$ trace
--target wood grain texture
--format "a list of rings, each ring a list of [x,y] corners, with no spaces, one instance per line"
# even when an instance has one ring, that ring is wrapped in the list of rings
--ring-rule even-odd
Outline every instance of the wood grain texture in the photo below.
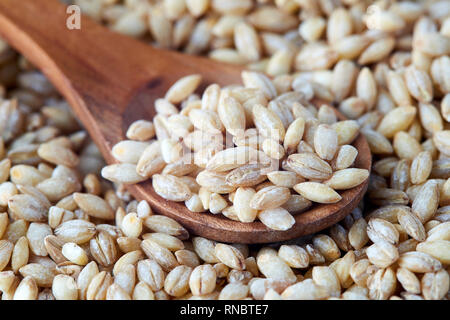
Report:
[[[69,30],[66,26],[66,7],[57,0],[0,0],[0,33],[5,39],[43,72],[67,100],[97,145],[108,163],[116,162],[111,153],[112,146],[125,138],[126,129],[135,119],[151,119],[155,113],[152,102],[157,98],[163,96],[172,83],[182,76],[197,73],[203,75],[203,86],[212,83],[223,85],[240,82],[240,68],[230,65],[220,64],[206,58],[186,55],[171,51],[157,49],[139,41],[110,31],[83,15],[81,21],[81,30]],[[330,205],[316,205],[310,210],[295,217],[296,223],[289,231],[273,231],[258,222],[244,224],[230,220],[220,215],[190,212],[183,204],[167,201],[158,196],[152,188],[151,181],[127,187],[134,197],[147,200],[155,212],[166,215],[178,221],[192,233],[220,241],[246,243],[263,243],[287,240],[319,231],[341,220],[357,206],[367,189],[368,181],[354,188],[341,193],[342,199],[339,203]],[[359,152],[355,166],[370,170],[371,164],[370,149],[361,134],[354,143]]]

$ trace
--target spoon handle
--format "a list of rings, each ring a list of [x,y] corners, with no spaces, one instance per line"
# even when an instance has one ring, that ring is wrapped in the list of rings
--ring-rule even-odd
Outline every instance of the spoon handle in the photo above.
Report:
[[[120,125],[116,125],[120,114],[124,109],[136,85],[142,83],[144,77],[149,77],[148,72],[138,72],[140,67],[137,57],[140,51],[135,49],[146,45],[133,39],[108,30],[84,15],[80,15],[80,29],[69,29],[68,24],[74,21],[71,13],[67,13],[67,7],[57,0],[1,0],[0,5],[0,34],[15,48],[44,73],[67,100],[101,149],[115,142],[121,136]],[[132,53],[127,52],[127,48],[134,48]],[[103,154],[107,156],[109,150],[104,149]],[[149,54],[148,48],[144,51]]]
[[[74,12],[68,11],[68,7],[57,0],[0,0],[0,35],[44,73],[66,99],[93,139],[108,162],[114,162],[110,152],[113,145],[124,138],[124,131],[133,120],[151,118],[154,114],[153,101],[158,97],[163,96],[166,90],[180,77],[194,73],[201,73],[205,83],[229,84],[238,81],[240,69],[234,66],[219,64],[206,58],[191,56],[172,51],[155,48],[143,42],[109,30],[85,15],[81,15],[79,28],[70,29],[68,25],[74,22]]]

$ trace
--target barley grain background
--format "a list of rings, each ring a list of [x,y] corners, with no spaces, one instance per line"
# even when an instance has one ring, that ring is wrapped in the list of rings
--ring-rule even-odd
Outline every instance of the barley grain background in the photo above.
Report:
[[[123,163],[101,170],[105,165],[97,149],[48,80],[25,59],[12,50],[7,43],[0,41],[0,290],[2,299],[343,299],[448,299],[450,252],[450,4],[444,0],[415,1],[313,0],[176,0],[153,1],[135,0],[75,0],[85,13],[114,30],[158,46],[246,66],[243,82],[245,90],[237,90],[234,99],[220,99],[223,88],[212,85],[205,92],[192,93],[200,80],[196,75],[182,81],[154,104],[159,116],[134,123],[127,132],[127,141],[114,147],[113,154]],[[191,235],[173,219],[153,214],[147,202],[137,202],[126,192],[123,183],[136,183],[157,174],[155,189],[185,203],[191,211],[221,212],[230,219],[251,221],[257,217],[270,226],[278,219],[289,224],[289,214],[306,209],[312,201],[335,198],[341,187],[351,186],[345,170],[358,170],[350,167],[356,155],[350,143],[358,131],[366,137],[375,159],[367,197],[352,213],[336,225],[308,238],[264,247],[219,243]],[[231,132],[236,147],[253,146],[270,160],[302,153],[315,156],[294,156],[280,168],[262,176],[258,163],[233,168],[233,163],[205,161],[208,152],[199,152],[195,165],[176,165],[181,152],[178,137],[188,132],[193,136],[182,143],[197,154],[199,147],[193,128],[208,132],[200,142],[217,144],[217,130]],[[330,107],[310,108],[305,103],[315,97],[332,103],[351,120],[338,123]],[[267,199],[287,197],[286,189],[291,196],[278,208],[267,207]],[[270,140],[262,139],[259,133],[274,129]],[[202,165],[225,171],[197,171]],[[212,192],[199,183],[199,175],[206,186],[217,186]],[[160,143],[147,145],[156,134]],[[228,182],[241,185],[235,191]],[[311,187],[318,189],[309,200]],[[322,136],[333,142],[323,144]],[[359,176],[359,172],[351,171],[350,176]],[[244,127],[245,135],[237,134]]]

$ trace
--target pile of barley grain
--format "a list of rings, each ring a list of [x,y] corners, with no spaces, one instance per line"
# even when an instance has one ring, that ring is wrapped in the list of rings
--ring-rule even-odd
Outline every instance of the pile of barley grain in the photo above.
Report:
[[[76,0],[83,10],[114,29],[161,46],[196,54],[207,54],[213,59],[246,64],[249,69],[270,74],[277,96],[289,90],[335,103],[341,112],[356,122],[370,144],[374,159],[368,194],[364,202],[341,222],[319,234],[285,243],[261,247],[219,243],[198,237],[189,238],[188,232],[173,220],[153,213],[148,204],[131,199],[121,184],[112,185],[98,177],[104,164],[96,148],[46,79],[4,43],[0,42],[0,289],[2,299],[351,299],[449,299],[450,231],[450,8],[448,1],[437,1],[279,0],[173,0],[155,1],[133,0]],[[129,132],[129,139],[152,135],[157,125],[152,126],[145,122],[135,124]],[[199,96],[192,95],[176,112],[182,114],[186,106],[198,104]],[[172,115],[161,113],[160,124]],[[155,107],[170,112],[167,103]],[[137,157],[134,153],[123,157]]]
[[[291,214],[298,214],[308,209],[313,202],[328,204],[339,202],[342,198],[336,190],[345,190],[358,186],[370,176],[367,169],[351,168],[358,154],[358,150],[350,144],[359,134],[359,125],[355,120],[339,121],[331,106],[323,104],[318,111],[309,101],[314,95],[307,96],[302,92],[291,91],[289,81],[281,87],[286,88],[280,93],[268,77],[260,73],[244,71],[242,77],[245,86],[233,86],[222,88],[212,83],[204,92],[201,99],[193,95],[202,78],[198,75],[190,75],[178,80],[168,91],[164,99],[158,99],[155,103],[157,114],[153,121],[138,120],[131,125],[127,133],[128,140],[121,141],[112,148],[112,154],[120,163],[105,167],[102,171],[102,177],[118,183],[137,183],[151,177],[155,192],[166,200],[184,202],[189,211],[198,212],[220,213],[233,220],[248,223],[258,219],[269,228],[276,230],[289,230],[296,222]],[[176,103],[181,103],[182,111],[177,111]],[[157,140],[151,140],[156,135]]]

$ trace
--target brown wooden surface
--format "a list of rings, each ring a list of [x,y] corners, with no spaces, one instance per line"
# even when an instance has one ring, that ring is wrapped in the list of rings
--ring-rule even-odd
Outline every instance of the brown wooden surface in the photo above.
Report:
[[[66,28],[66,7],[57,0],[0,0],[0,34],[4,38],[43,72],[67,100],[90,134],[108,163],[116,162],[110,152],[113,145],[124,139],[128,125],[138,119],[154,117],[153,100],[162,96],[177,78],[197,72],[203,76],[203,84],[217,83],[223,85],[240,82],[240,69],[234,66],[217,63],[205,58],[185,55],[175,52],[156,49],[144,43],[110,31],[84,16],[81,20],[81,30],[70,30]],[[192,233],[220,241],[246,243],[263,243],[287,240],[319,231],[341,220],[357,206],[367,188],[368,181],[354,188],[341,193],[342,199],[338,204],[316,205],[310,210],[295,217],[296,223],[290,230],[281,232],[268,229],[261,222],[241,223],[230,220],[220,215],[190,212],[183,204],[167,201],[158,196],[151,187],[151,181],[127,187],[137,199],[146,199],[155,211],[173,218],[178,221]],[[371,164],[370,149],[361,134],[354,143],[359,152],[355,165],[370,170]]]

